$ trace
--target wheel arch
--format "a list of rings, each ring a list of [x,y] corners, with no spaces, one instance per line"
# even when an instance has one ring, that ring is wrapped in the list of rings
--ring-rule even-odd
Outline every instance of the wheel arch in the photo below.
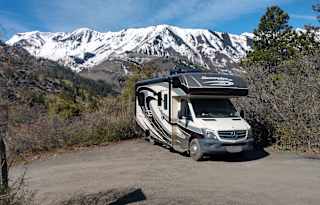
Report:
[[[188,140],[188,146],[187,144],[188,148],[189,149],[191,141],[196,138],[199,139],[203,138],[203,136],[199,134],[195,133],[192,133]]]

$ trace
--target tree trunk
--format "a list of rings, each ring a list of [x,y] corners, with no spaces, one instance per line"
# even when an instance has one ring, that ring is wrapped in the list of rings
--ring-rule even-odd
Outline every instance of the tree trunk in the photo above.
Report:
[[[2,191],[6,191],[8,188],[8,168],[6,156],[6,147],[4,141],[5,138],[7,133],[8,133],[8,107],[5,105],[0,105],[0,151],[1,179],[1,189]]]

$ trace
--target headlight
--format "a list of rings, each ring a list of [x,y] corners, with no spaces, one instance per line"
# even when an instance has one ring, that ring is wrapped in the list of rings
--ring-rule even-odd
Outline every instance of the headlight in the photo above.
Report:
[[[206,138],[217,139],[218,139],[217,136],[214,131],[213,131],[209,129],[202,129],[203,134]]]

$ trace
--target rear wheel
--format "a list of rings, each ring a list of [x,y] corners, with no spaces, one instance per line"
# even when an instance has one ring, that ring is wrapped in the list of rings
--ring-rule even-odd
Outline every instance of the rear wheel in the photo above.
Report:
[[[148,139],[149,141],[152,145],[157,145],[157,144],[156,140],[152,137],[151,136],[150,134]]]
[[[203,155],[200,144],[198,139],[194,138],[196,139],[192,139],[192,141],[190,143],[189,150],[190,156],[191,156],[193,160],[198,161],[203,157]]]
[[[149,140],[149,144],[150,143],[153,145],[158,145],[158,144],[157,140],[152,137],[149,130],[146,130],[145,133],[145,138],[148,142]]]
[[[149,130],[145,130],[144,133],[144,138],[146,141],[150,141],[149,140],[150,133]]]

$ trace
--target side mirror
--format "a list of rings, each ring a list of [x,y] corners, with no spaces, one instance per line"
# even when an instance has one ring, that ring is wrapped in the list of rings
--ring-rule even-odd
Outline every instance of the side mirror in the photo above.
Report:
[[[182,115],[180,109],[178,112],[178,119],[182,119]]]
[[[244,110],[242,110],[240,111],[240,115],[243,119],[245,117],[245,113]]]

